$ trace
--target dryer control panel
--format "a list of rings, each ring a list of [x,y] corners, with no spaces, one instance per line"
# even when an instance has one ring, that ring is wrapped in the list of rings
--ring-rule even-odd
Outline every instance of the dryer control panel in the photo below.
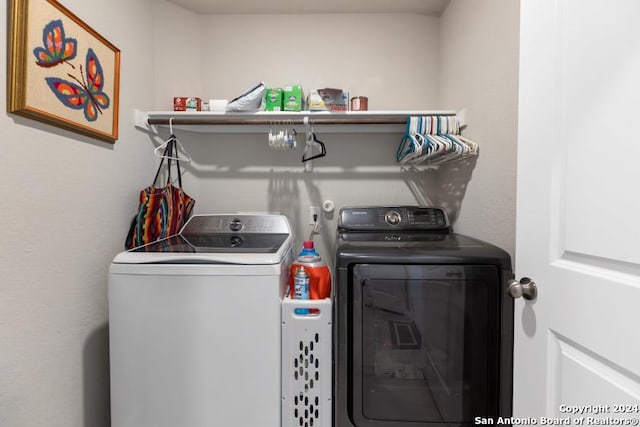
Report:
[[[391,230],[410,231],[448,231],[450,226],[449,220],[446,213],[442,208],[434,207],[402,206],[393,207],[385,206],[383,207],[346,207],[341,209],[338,221],[338,229],[342,231],[387,231]]]

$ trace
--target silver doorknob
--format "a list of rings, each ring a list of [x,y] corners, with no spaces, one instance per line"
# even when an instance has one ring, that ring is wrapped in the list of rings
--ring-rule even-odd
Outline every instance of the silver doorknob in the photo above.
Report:
[[[537,286],[533,280],[529,278],[525,277],[518,281],[513,279],[508,282],[508,291],[511,296],[515,299],[522,297],[528,300],[536,299],[537,295]]]

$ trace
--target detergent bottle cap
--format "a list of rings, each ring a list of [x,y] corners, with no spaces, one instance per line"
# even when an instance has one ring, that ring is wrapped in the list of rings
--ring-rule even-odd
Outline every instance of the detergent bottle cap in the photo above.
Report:
[[[303,258],[307,259],[307,261],[311,262],[313,257],[319,257],[319,253],[315,250],[313,241],[311,240],[305,240],[303,243],[303,247],[301,251],[298,256],[300,258],[298,259]]]

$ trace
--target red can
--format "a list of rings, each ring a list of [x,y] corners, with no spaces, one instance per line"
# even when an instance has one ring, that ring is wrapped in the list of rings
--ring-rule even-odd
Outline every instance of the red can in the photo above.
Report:
[[[368,109],[368,98],[363,96],[357,96],[352,98],[351,99],[351,111],[367,111]]]

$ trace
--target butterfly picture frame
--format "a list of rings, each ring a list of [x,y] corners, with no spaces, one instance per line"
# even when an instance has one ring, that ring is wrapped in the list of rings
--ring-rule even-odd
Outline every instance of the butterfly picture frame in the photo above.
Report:
[[[8,57],[7,106],[8,112],[52,125],[93,138],[112,143],[118,139],[118,120],[120,65],[120,50],[95,31],[83,21],[55,0],[10,0]]]

